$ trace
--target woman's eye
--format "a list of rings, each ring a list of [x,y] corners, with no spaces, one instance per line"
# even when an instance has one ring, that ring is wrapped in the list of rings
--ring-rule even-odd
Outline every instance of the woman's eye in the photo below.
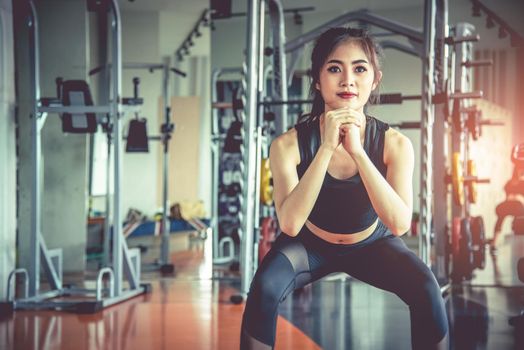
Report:
[[[337,66],[332,66],[328,68],[328,71],[334,73],[339,72],[341,71],[339,67]]]
[[[362,73],[368,70],[363,66],[357,66],[355,69],[355,71],[359,73]]]

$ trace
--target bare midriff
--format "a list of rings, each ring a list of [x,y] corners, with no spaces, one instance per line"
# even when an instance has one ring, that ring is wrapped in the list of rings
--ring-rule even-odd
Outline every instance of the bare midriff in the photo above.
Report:
[[[306,221],[305,226],[314,234],[326,241],[335,244],[355,244],[360,242],[364,240],[370,236],[375,230],[378,223],[378,218],[374,223],[367,228],[363,230],[358,232],[346,233],[333,233],[324,230],[318,227],[309,221],[310,220]]]

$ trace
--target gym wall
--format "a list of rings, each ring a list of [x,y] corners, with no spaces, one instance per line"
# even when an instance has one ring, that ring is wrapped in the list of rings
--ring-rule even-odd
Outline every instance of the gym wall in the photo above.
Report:
[[[206,174],[210,173],[208,161],[209,153],[209,126],[206,120],[210,114],[208,105],[209,85],[209,29],[205,28],[201,30],[202,36],[194,41],[194,45],[191,49],[191,55],[182,62],[178,62],[172,57],[174,51],[186,37],[188,27],[193,26],[201,11],[183,16],[178,12],[172,11],[154,12],[139,12],[123,10],[122,15],[123,62],[160,63],[165,56],[170,57],[173,66],[187,73],[187,79],[170,73],[170,96],[199,96],[198,115],[188,115],[187,118],[201,120],[199,131],[189,143],[182,145],[182,149],[195,147],[200,149],[198,170],[202,174],[196,185],[198,199],[202,199],[209,207],[209,180]],[[160,209],[162,200],[161,191],[156,189],[162,187],[162,148],[159,142],[151,141],[149,145],[149,153],[125,154],[123,163],[122,206],[124,216],[129,208],[135,208],[150,216]],[[162,76],[160,70],[150,74],[147,70],[127,70],[123,70],[123,90],[125,97],[133,94],[131,81],[135,75],[141,78],[140,95],[145,100],[140,116],[148,120],[148,134],[159,135],[161,122],[163,124],[162,91]],[[177,161],[175,156],[170,171],[171,175],[188,167],[184,163]],[[105,197],[97,197],[93,202],[95,210],[105,211]],[[105,170],[94,174],[96,181],[104,187]],[[178,139],[180,131],[179,125],[175,125],[175,130],[171,137],[173,141]],[[105,159],[102,152],[99,169],[105,169]],[[128,115],[123,123],[126,131],[129,120],[135,116]],[[175,104],[170,107],[172,111],[180,111],[180,107]],[[188,172],[183,175],[194,179],[194,173]],[[182,199],[169,197],[171,203]],[[105,135],[97,142],[105,143]],[[170,188],[176,188],[178,184],[172,184]]]
[[[0,300],[4,300],[6,296],[8,274],[15,268],[16,254],[16,155],[15,132],[15,92],[13,88],[14,84],[14,50],[13,37],[12,6],[10,0],[0,0],[0,45],[1,49],[0,54],[0,169]]]
[[[199,200],[198,186],[198,182],[200,171],[199,166],[200,146],[198,143],[201,125],[200,118],[196,117],[200,115],[200,98],[196,96],[189,97],[172,97],[171,102],[172,110],[171,119],[176,125],[175,135],[170,143],[169,150],[169,166],[171,170],[169,178],[169,193],[168,197],[171,202],[178,201],[189,201],[193,202]],[[162,199],[162,184],[161,175],[162,163],[160,158],[159,160],[159,177],[157,181],[157,189],[158,197]],[[159,153],[159,158],[162,157]]]
[[[188,78],[177,78],[175,82],[178,90],[171,100],[171,109],[175,126],[170,152],[174,152],[170,157],[171,171],[178,180],[170,178],[169,198],[171,203],[186,200],[202,200],[207,214],[211,214],[211,154],[210,147],[211,121],[210,98],[210,62],[209,55],[199,55],[186,58],[183,62],[177,62],[178,67],[188,74]],[[187,190],[175,189],[188,181],[192,183],[193,188]],[[209,47],[209,36],[204,39],[203,45]],[[184,192],[188,190],[192,193],[188,198]],[[192,130],[188,135],[188,130]]]
[[[201,36],[193,39],[193,44],[190,48],[190,54],[180,61],[174,56],[172,61],[174,67],[186,73],[187,77],[171,74],[171,95],[175,97],[171,102],[171,111],[176,119],[181,121],[194,119],[194,125],[198,125],[198,131],[189,138],[183,134],[184,125],[175,121],[175,127],[170,148],[175,153],[197,148],[198,152],[196,159],[190,159],[189,163],[181,160],[175,155],[169,155],[173,162],[170,171],[173,176],[183,179],[192,178],[195,183],[195,200],[203,200],[205,207],[206,213],[210,213],[211,199],[210,176],[211,172],[210,147],[210,76],[211,28],[201,26],[200,30]],[[188,28],[192,28],[204,9],[210,5],[208,1],[201,2],[201,8],[197,14],[193,13],[182,16],[180,11],[166,12],[160,13],[159,20],[160,34],[159,32],[160,50],[162,55],[172,54],[181,45],[189,33]],[[169,199],[171,204],[185,199],[178,196],[176,188],[182,185],[171,176],[169,187]],[[190,100],[195,101],[190,111],[184,109],[183,104]],[[161,172],[157,177],[158,186],[161,186]],[[193,172],[193,162],[196,162],[197,173]],[[158,199],[159,206],[161,203],[161,195]],[[161,162],[157,168],[161,170]],[[180,120],[176,114],[180,114]],[[161,160],[160,154],[157,159]],[[179,141],[184,138],[184,142]]]
[[[157,158],[159,150],[158,142],[149,141],[149,153],[124,153],[123,160],[123,174],[121,187],[122,193],[122,203],[123,215],[126,215],[128,208],[136,208],[148,215],[154,214],[158,201],[155,190],[157,178]],[[122,14],[122,62],[159,63],[163,60],[159,56],[159,14],[155,12],[135,12],[127,11]],[[147,118],[148,135],[160,135],[160,125],[157,116],[159,112],[157,102],[162,93],[162,72],[158,70],[150,74],[147,70],[135,70],[123,69],[123,96],[133,96],[132,78],[136,76],[140,78],[140,97],[144,97],[144,103],[141,109],[140,118]],[[127,115],[123,124],[126,135],[129,122],[135,115]]]
[[[196,86],[195,95],[200,97],[200,129],[199,142],[200,148],[199,177],[198,198],[204,201],[205,210],[209,218],[211,215],[211,152],[211,122],[211,110],[210,106],[211,92],[210,93],[211,81],[210,57],[209,50],[207,56],[199,56],[197,59],[197,71],[200,73],[195,77],[197,82]],[[206,37],[207,42],[203,42],[206,47],[210,50],[210,36]]]

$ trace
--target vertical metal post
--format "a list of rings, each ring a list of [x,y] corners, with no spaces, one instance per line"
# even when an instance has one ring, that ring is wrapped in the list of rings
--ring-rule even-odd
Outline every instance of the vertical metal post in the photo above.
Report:
[[[454,71],[454,87],[456,92],[472,92],[472,83],[471,68],[464,67],[463,63],[472,59],[472,49],[473,45],[470,41],[455,44],[454,49],[455,54]],[[467,135],[469,129],[465,128],[464,132],[458,132],[454,129],[452,141],[454,152],[460,152],[463,156],[463,170],[467,169],[467,161],[469,158],[469,141]],[[468,23],[458,23],[455,27],[455,35],[457,39],[469,36],[474,34],[475,27]],[[469,201],[466,200],[463,207],[457,206],[454,202],[453,207],[453,216],[468,217],[470,208]],[[460,101],[460,107],[467,107],[471,104],[469,100]],[[465,185],[465,195],[467,198],[469,188]]]
[[[109,251],[111,231],[111,216],[112,212],[111,207],[111,164],[112,130],[112,122],[110,117],[108,117],[107,122],[107,128],[106,132],[107,142],[107,148],[106,171],[106,186],[105,207],[106,215],[105,213],[104,228],[103,266],[107,268],[110,264],[110,255]]]
[[[432,214],[432,199],[433,194],[432,181],[432,151],[433,145],[432,134],[434,119],[434,110],[432,102],[432,97],[434,93],[434,43],[435,13],[436,11],[435,0],[425,0],[425,7],[424,34],[424,46],[422,92],[421,109],[422,107],[421,130],[421,160],[420,203],[420,219],[419,254],[422,260],[428,265],[430,265],[430,241]]]
[[[274,82],[273,87],[273,100],[288,100],[287,87],[288,80],[287,75],[285,43],[285,20],[282,6],[280,0],[266,0],[268,4],[271,23],[271,29],[273,41],[273,78]],[[287,131],[288,126],[287,105],[281,103],[276,109],[275,127],[277,136]],[[260,61],[260,66],[263,67],[262,61]],[[261,43],[262,47],[264,43],[262,39]],[[261,12],[262,17],[265,12]],[[263,54],[263,46],[261,52]]]
[[[168,156],[169,154],[169,140],[170,134],[167,134],[168,130],[163,130],[163,192],[162,203],[163,211],[162,226],[163,230],[162,232],[161,255],[160,262],[162,266],[169,264],[170,258],[169,240],[170,228],[170,222],[168,218],[168,186],[169,172],[168,168],[169,160]],[[168,128],[170,121],[170,104],[168,100],[169,98],[169,71],[170,61],[169,57],[165,57],[163,61],[164,66],[163,69],[163,98],[164,120],[164,128]]]
[[[258,266],[258,247],[260,239],[260,192],[262,145],[263,106],[257,104],[261,101],[265,84],[264,50],[265,12],[265,2],[260,0],[259,19],[259,39],[258,37],[259,43],[257,54],[258,58],[258,80],[256,96],[257,106],[257,112],[255,116],[256,121],[255,130],[255,175],[254,180],[255,184],[254,189],[254,211],[253,215],[254,233],[254,240],[252,262],[253,260],[252,271],[253,275]]]
[[[121,52],[121,27],[119,7],[116,0],[112,0],[112,12],[113,16],[112,23],[112,85],[111,116],[113,120],[114,172],[113,186],[114,190],[113,201],[113,266],[115,281],[115,296],[120,296],[122,292],[123,254],[122,243],[122,233],[121,192],[122,149],[121,112],[121,94],[122,88],[121,73],[122,69]]]
[[[47,113],[39,113],[40,101],[40,92],[39,85],[40,81],[39,58],[39,39],[37,13],[33,2],[29,0],[30,10],[30,16],[28,24],[30,28],[30,59],[32,63],[30,68],[32,97],[32,147],[33,151],[32,158],[33,167],[32,188],[31,224],[30,261],[29,268],[30,284],[29,288],[31,296],[35,296],[39,293],[40,281],[40,267],[42,266],[51,289],[55,290],[62,288],[61,274],[57,274],[57,270],[61,270],[61,262],[54,266],[53,261],[48,252],[45,242],[41,233],[41,200],[42,196],[41,169],[42,160],[41,147],[41,130],[45,122]]]
[[[100,105],[110,105],[111,81],[111,71],[108,64],[108,50],[109,40],[107,40],[108,30],[108,21],[109,15],[105,12],[97,12],[98,33],[97,37],[100,43],[104,44],[99,45],[98,62],[106,67],[100,73],[98,84],[98,100]],[[112,119],[109,113],[105,119],[106,127],[105,131],[106,135],[107,155],[105,172],[106,176],[105,182],[106,184],[105,207],[104,233],[103,254],[103,267],[108,267],[112,265],[111,260],[110,248],[111,226],[112,212],[111,205],[112,201],[111,188],[111,166],[112,162],[111,158],[112,136]]]
[[[446,181],[447,173],[447,166],[448,144],[447,136],[448,130],[448,114],[445,104],[439,104],[434,106],[435,114],[434,126],[432,135],[433,139],[433,189],[434,197],[433,202],[434,208],[433,219],[436,265],[434,269],[437,279],[445,281],[448,277],[446,262],[447,248],[447,241],[449,234],[450,227],[448,217],[449,200],[448,191],[448,185]],[[437,0],[435,20],[435,40],[434,44],[435,52],[435,69],[434,74],[435,94],[444,93],[448,88],[448,66],[447,68],[449,54],[445,39],[448,35],[449,30],[448,25],[448,5],[447,0]]]
[[[262,127],[260,123],[256,128],[256,147],[255,145],[256,153],[255,151],[256,156],[255,179],[254,178],[255,185],[254,190],[255,190],[253,202],[254,202],[254,212],[253,216],[254,232],[254,240],[252,262],[253,260],[252,270],[253,276],[258,266],[258,248],[260,240],[261,229],[260,224],[260,191],[261,169],[262,147]]]
[[[459,92],[461,91],[460,72],[460,67],[457,71],[456,61],[460,62],[461,58],[456,56],[457,50],[460,46],[460,44],[450,46],[449,59],[449,65],[451,69],[449,73],[449,91]],[[450,143],[451,155],[457,152],[463,157],[463,133],[457,131],[454,118],[457,118],[454,112],[449,119],[450,125]],[[451,217],[447,219],[452,223],[455,217],[463,218],[463,207],[454,200],[454,196],[452,195],[452,199],[450,204],[451,210]],[[458,34],[455,28],[451,28],[450,33],[451,36],[457,38]],[[456,103],[462,104],[460,100],[458,101],[450,101],[454,108]],[[462,116],[458,115],[459,119]]]
[[[242,113],[245,134],[244,135],[243,149],[245,158],[244,175],[243,201],[240,234],[241,232],[241,252],[240,256],[241,266],[241,295],[246,297],[252,279],[253,271],[254,205],[255,186],[256,158],[256,152],[254,138],[257,120],[257,109],[258,65],[259,25],[260,8],[262,1],[258,0],[249,0],[248,5],[246,47],[246,58],[245,73],[243,79],[245,98],[244,110]]]
[[[211,221],[210,225],[212,229],[212,255],[214,260],[218,258],[218,248],[219,234],[218,227],[219,217],[218,200],[220,153],[220,133],[218,117],[219,117],[218,110],[212,106],[211,109],[211,132],[212,172],[212,180],[211,189],[212,193],[211,198]],[[212,71],[211,86],[211,100],[212,104],[217,102],[217,89],[216,85],[221,72],[218,68]]]
[[[348,327],[346,321],[348,318],[346,315],[347,301],[351,294],[346,291],[346,286],[347,284],[345,279],[341,279],[334,282],[335,293],[335,297],[338,297],[338,302],[336,308],[335,314],[337,318],[336,322],[335,343],[334,349],[340,350],[344,350],[348,348],[346,341],[346,334]]]
[[[39,43],[38,21],[36,9],[33,2],[29,0],[30,10],[30,14],[28,21],[30,44],[29,46],[31,63],[30,68],[31,86],[32,124],[32,174],[31,195],[32,197],[31,216],[30,264],[28,269],[29,277],[29,296],[34,296],[38,294],[40,285],[40,241],[41,219],[41,179],[40,175],[41,159],[41,153],[40,114],[38,110],[40,99]]]

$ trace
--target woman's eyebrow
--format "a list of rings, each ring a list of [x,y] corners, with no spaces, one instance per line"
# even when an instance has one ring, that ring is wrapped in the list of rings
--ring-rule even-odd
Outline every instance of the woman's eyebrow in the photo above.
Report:
[[[343,65],[343,62],[339,60],[333,59],[329,60],[326,64],[334,63],[338,64]]]
[[[360,60],[356,60],[352,61],[352,65],[364,63],[367,64],[369,63],[364,59],[358,59]]]
[[[369,63],[364,59],[359,59],[351,62],[352,65],[364,63],[367,64]],[[345,64],[340,60],[334,59],[330,59],[326,64],[334,63],[342,65]]]

